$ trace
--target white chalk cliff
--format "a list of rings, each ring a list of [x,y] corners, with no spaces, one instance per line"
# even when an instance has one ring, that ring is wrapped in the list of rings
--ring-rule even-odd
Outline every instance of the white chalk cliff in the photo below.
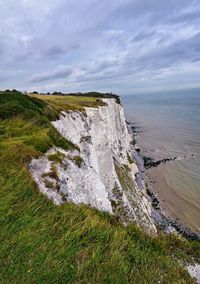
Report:
[[[151,208],[145,193],[139,189],[135,181],[135,175],[138,170],[136,165],[131,159],[131,136],[127,130],[123,108],[114,98],[102,99],[107,105],[96,108],[85,108],[85,112],[72,111],[62,112],[59,119],[51,123],[61,133],[63,137],[69,140],[79,147],[80,150],[74,150],[66,151],[62,149],[54,147],[47,152],[44,156],[38,159],[32,159],[30,166],[30,171],[41,192],[45,194],[58,205],[67,202],[72,202],[76,204],[87,204],[100,210],[109,212],[119,217],[124,223],[135,222],[148,232],[155,233],[156,229],[151,218]],[[60,154],[60,160],[52,161],[49,157],[56,153]]]

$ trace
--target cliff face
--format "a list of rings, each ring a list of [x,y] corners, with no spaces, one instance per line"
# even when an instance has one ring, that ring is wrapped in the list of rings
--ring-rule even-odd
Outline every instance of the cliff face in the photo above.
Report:
[[[33,159],[30,165],[30,171],[40,190],[57,204],[61,204],[65,202],[72,202],[76,204],[84,203],[101,210],[109,212],[119,217],[124,223],[131,222],[135,222],[148,232],[155,233],[156,229],[150,216],[151,212],[150,206],[143,192],[138,188],[134,178],[138,170],[136,165],[131,158],[131,138],[127,130],[123,109],[121,105],[116,103],[115,99],[102,99],[108,105],[97,108],[86,108],[84,112],[80,112],[70,111],[61,113],[59,120],[52,122],[53,126],[67,139],[77,145],[80,150],[65,151],[62,149],[54,147],[47,152],[44,156],[38,159]]]

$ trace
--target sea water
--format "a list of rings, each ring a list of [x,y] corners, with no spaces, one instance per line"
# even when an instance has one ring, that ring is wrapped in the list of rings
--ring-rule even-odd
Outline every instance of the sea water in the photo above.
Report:
[[[200,233],[200,89],[195,89],[191,90],[140,94],[135,94],[121,97],[124,105],[127,120],[133,121],[142,131],[138,133],[136,138],[143,155],[157,159],[178,157],[178,159],[148,170],[148,174],[155,180],[154,188],[161,202],[161,206],[166,214],[176,219],[193,230]]]

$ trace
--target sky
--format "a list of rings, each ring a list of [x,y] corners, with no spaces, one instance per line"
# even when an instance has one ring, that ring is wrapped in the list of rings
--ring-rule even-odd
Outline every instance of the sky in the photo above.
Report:
[[[200,87],[200,0],[194,0],[90,0],[0,0],[0,89],[17,89],[21,90],[47,92],[60,91],[64,92],[91,91],[112,92],[122,95],[150,91]]]

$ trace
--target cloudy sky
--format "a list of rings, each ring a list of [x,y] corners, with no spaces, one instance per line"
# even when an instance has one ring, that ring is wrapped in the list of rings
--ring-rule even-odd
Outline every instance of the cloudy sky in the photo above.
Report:
[[[115,92],[122,95],[148,91],[200,87],[200,0],[192,0],[83,0],[79,1],[67,0],[0,0],[0,89],[13,88],[24,90],[53,91],[88,91],[93,90]]]

